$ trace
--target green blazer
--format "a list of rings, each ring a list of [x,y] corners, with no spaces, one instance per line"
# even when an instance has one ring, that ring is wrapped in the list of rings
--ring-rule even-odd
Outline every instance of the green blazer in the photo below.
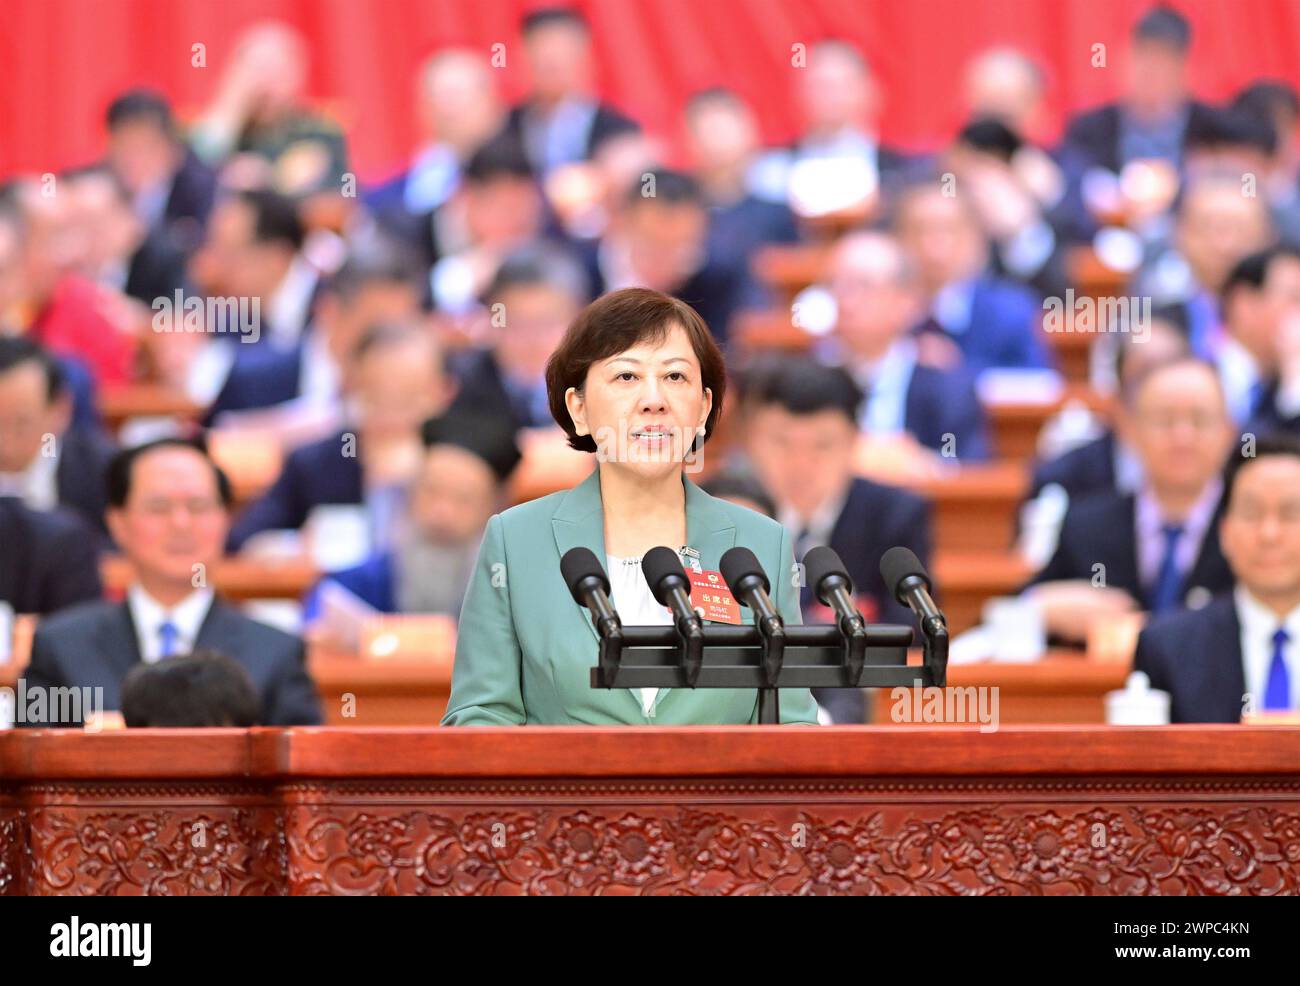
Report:
[[[578,487],[518,505],[490,518],[460,616],[450,699],[443,725],[583,724],[592,725],[744,724],[757,721],[757,691],[748,689],[660,689],[650,716],[643,714],[639,694],[630,688],[600,689],[590,687],[590,670],[597,663],[598,637],[587,609],[576,604],[560,573],[560,557],[574,546],[586,546],[604,563],[603,513],[598,469]],[[688,544],[700,552],[702,568],[717,571],[723,553],[738,543],[752,549],[764,567],[774,587],[773,600],[787,624],[801,623],[799,598],[792,579],[793,554],[790,538],[780,524],[755,512],[710,496],[684,476]],[[816,706],[808,689],[782,689],[780,699],[782,722],[816,724]],[[753,611],[742,607],[742,617],[752,623]]]

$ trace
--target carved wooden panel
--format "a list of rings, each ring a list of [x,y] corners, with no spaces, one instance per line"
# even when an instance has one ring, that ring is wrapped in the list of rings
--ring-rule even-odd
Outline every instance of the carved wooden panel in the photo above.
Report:
[[[0,894],[1014,894],[1298,894],[1300,888],[1300,729],[1219,726],[1161,731],[1025,727],[992,733],[921,728],[859,729],[721,728],[714,730],[379,730],[127,731],[119,735],[0,735]]]
[[[1200,803],[1166,804],[974,803],[966,805],[827,803],[812,805],[711,803],[671,805],[610,804],[595,791],[592,803],[556,806],[420,804],[410,793],[396,806],[391,796],[362,805],[316,804],[289,809],[287,827],[289,892],[296,894],[1031,894],[1292,894],[1300,892],[1300,802],[1252,807]]]
[[[38,790],[39,801],[26,811],[30,860],[25,893],[95,895],[265,895],[283,892],[283,847],[278,813],[274,807],[238,804],[250,799],[216,785],[209,787],[148,785],[121,788],[46,788]]]

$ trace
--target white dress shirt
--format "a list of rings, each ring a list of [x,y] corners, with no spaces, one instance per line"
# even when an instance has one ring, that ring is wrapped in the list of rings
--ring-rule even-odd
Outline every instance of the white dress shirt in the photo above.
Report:
[[[39,453],[23,471],[14,473],[0,473],[0,496],[18,497],[31,509],[41,511],[53,510],[58,504],[57,478],[58,458],[56,441],[55,446],[56,454],[47,456]]]
[[[142,660],[147,663],[154,663],[162,659],[163,643],[160,627],[168,621],[176,627],[176,637],[170,656],[179,656],[191,653],[195,646],[200,629],[212,605],[214,594],[210,588],[196,589],[169,610],[154,599],[139,584],[132,584],[127,592],[127,602],[134,626]]]
[[[286,349],[294,347],[310,318],[314,293],[319,277],[315,269],[301,256],[295,256],[284,277],[268,300],[263,315],[269,320],[270,340],[277,348]]]
[[[850,364],[852,375],[866,393],[859,421],[861,430],[877,436],[893,435],[905,431],[907,394],[917,359],[916,345],[913,339],[904,337],[895,342],[882,357],[873,362],[860,361]]]
[[[1287,666],[1290,689],[1290,709],[1296,709],[1300,700],[1300,641],[1300,608],[1294,609],[1283,619],[1253,596],[1245,587],[1239,584],[1233,592],[1240,625],[1240,641],[1246,690],[1253,709],[1259,712],[1263,709],[1273,651],[1273,636],[1281,626],[1290,637],[1282,652]]]
[[[611,601],[622,623],[630,626],[653,625],[670,625],[674,622],[670,611],[656,600],[643,575],[639,558],[626,559],[607,554],[606,559],[611,587]],[[643,713],[648,718],[652,718],[659,688],[639,688]]]

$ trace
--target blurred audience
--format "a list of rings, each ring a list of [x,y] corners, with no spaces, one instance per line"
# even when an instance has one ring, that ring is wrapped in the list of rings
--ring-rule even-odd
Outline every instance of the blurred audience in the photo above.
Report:
[[[559,166],[591,159],[606,141],[639,128],[637,123],[595,98],[591,31],[584,17],[572,8],[555,7],[535,9],[524,16],[521,27],[530,87],[524,100],[509,111],[504,130],[521,144],[534,171],[544,177]]]
[[[316,508],[329,505],[352,506],[360,522],[362,554],[390,546],[407,488],[422,463],[421,426],[425,420],[442,412],[455,396],[456,384],[445,369],[442,349],[426,326],[407,323],[392,323],[370,327],[353,349],[344,375],[348,411],[343,429],[334,435],[303,446],[288,454],[278,478],[265,494],[245,509],[230,530],[230,550],[240,550],[253,535],[266,531],[303,528]]]
[[[940,367],[920,361],[918,341],[910,332],[922,314],[922,280],[913,261],[893,238],[877,233],[854,233],[842,238],[831,259],[829,288],[836,307],[836,320],[829,353],[842,361],[867,396],[858,420],[862,430],[876,440],[881,467],[910,475],[932,473],[943,459],[971,462],[985,460],[991,452],[985,419],[970,373],[963,367]]]
[[[0,496],[18,497],[31,509],[46,511],[60,506],[79,514],[91,530],[102,532],[106,505],[104,478],[115,449],[97,428],[74,426],[73,399],[62,364],[42,347],[28,338],[0,336]]]
[[[910,548],[927,565],[931,554],[930,511],[925,499],[904,489],[873,482],[855,474],[855,457],[862,392],[845,369],[825,366],[809,358],[772,358],[751,369],[745,379],[745,448],[758,480],[776,503],[776,517],[790,532],[797,561],[815,546],[828,544],[844,561],[854,586],[857,605],[868,621],[913,624],[910,612],[893,598],[879,572],[880,559],[889,548],[900,545]],[[864,695],[851,689],[818,689],[813,694],[836,722],[863,723],[866,713]],[[817,602],[810,586],[801,589],[801,603],[808,623],[834,619],[831,611]]]
[[[216,95],[190,134],[190,142],[204,162],[221,169],[227,182],[239,188],[272,188],[285,195],[301,197],[324,191],[338,193],[348,168],[344,136],[337,124],[306,106],[305,92],[309,67],[309,54],[306,42],[296,30],[282,23],[264,22],[250,27],[236,43],[232,56],[223,69]]]
[[[142,88],[125,92],[111,103],[106,113],[107,145],[105,164],[119,179],[128,193],[133,212],[146,231],[146,243],[158,253],[188,257],[199,244],[216,196],[216,176],[184,142],[169,104],[160,94]]]
[[[82,518],[66,510],[37,511],[30,509],[17,498],[0,495],[0,603],[7,603],[15,613],[44,615],[79,603],[97,600],[102,596],[96,533]]]
[[[1149,368],[1123,396],[1130,413],[1129,438],[1142,463],[1143,483],[1136,493],[1104,492],[1071,503],[1062,525],[1056,549],[1047,565],[1034,577],[1027,592],[1043,611],[1047,630],[1057,638],[1082,643],[1095,623],[1140,610],[1158,614],[1188,606],[1197,607],[1232,583],[1219,543],[1217,527],[1223,488],[1220,472],[1235,435],[1216,371],[1203,361],[1187,357]]]
[[[454,411],[427,421],[421,432],[427,450],[397,525],[399,533],[391,544],[356,566],[328,574],[305,605],[309,621],[328,607],[322,595],[326,583],[346,591],[378,612],[458,615],[488,518],[505,508],[504,486],[521,458],[509,424],[477,414]]]
[[[484,299],[488,307],[488,345],[465,352],[453,367],[460,382],[460,400],[480,407],[486,413],[501,416],[505,411],[514,428],[548,428],[553,426],[545,381],[545,365],[572,320],[585,304],[589,294],[587,273],[574,258],[552,245],[536,246],[509,255],[498,269]]]
[[[405,240],[418,240],[418,223],[449,199],[460,183],[465,166],[476,150],[501,129],[505,114],[497,94],[491,66],[481,54],[467,49],[445,49],[429,57],[419,70],[416,95],[417,123],[422,142],[406,170],[369,192],[365,201],[378,223]]]
[[[898,201],[895,228],[900,244],[914,260],[925,307],[921,343],[922,360],[946,369],[962,365],[975,374],[989,368],[1047,368],[1051,362],[1040,328],[1044,308],[1030,290],[991,272],[989,246],[967,195],[948,194],[937,182],[910,187]]]

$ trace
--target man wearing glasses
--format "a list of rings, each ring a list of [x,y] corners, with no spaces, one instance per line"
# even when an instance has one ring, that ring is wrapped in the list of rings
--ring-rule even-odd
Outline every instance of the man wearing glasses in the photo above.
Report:
[[[107,522],[112,536],[132,566],[134,578],[124,603],[94,602],[72,608],[42,622],[34,635],[30,663],[24,675],[28,691],[38,687],[102,688],[104,710],[118,710],[122,678],[136,665],[184,655],[196,649],[218,651],[235,659],[246,670],[259,696],[264,725],[320,724],[321,714],[317,692],[304,666],[303,644],[299,639],[249,619],[216,596],[210,586],[213,565],[219,561],[228,528],[231,491],[228,480],[199,443],[170,437],[120,452],[109,465]],[[56,722],[43,725],[79,725],[74,722]]]
[[[1134,669],[1147,673],[1153,687],[1171,693],[1171,721],[1235,723],[1246,713],[1289,713],[1300,709],[1300,442],[1290,435],[1257,438],[1250,435],[1229,463],[1226,476],[1227,503],[1219,527],[1219,540],[1238,584],[1199,610],[1181,612],[1154,621],[1140,634]]]

